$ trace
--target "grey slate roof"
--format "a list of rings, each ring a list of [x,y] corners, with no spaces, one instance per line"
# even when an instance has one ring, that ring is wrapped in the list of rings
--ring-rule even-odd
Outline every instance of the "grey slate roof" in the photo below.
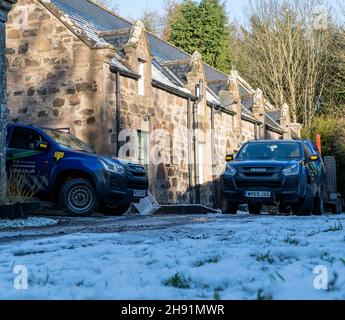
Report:
[[[281,113],[280,111],[271,111],[267,112],[272,119],[277,122],[279,122],[280,121]]]
[[[269,126],[273,129],[278,130],[276,131],[282,132],[284,131],[279,125],[270,115],[266,113],[265,118],[265,124]]]
[[[87,32],[92,39],[101,43],[109,43],[119,49],[129,40],[129,32],[121,32],[118,34],[101,36],[102,32],[107,32],[132,28],[133,24],[114,13],[97,5],[90,0],[52,0],[50,1],[66,14],[79,27]],[[154,80],[158,81],[165,85],[181,91],[186,92],[182,85],[186,82],[186,75],[189,64],[171,64],[165,67],[163,63],[174,61],[188,60],[192,57],[180,49],[149,33],[148,34],[148,40],[151,52],[154,57],[153,66],[153,74]],[[217,98],[214,96],[226,87],[228,76],[208,65],[204,63],[204,69],[206,80],[213,82],[209,85],[210,89],[208,96],[212,103],[217,103]],[[126,72],[131,72],[121,62],[122,54],[121,49],[111,63],[115,67]],[[242,107],[243,114],[254,119],[249,108],[251,106],[250,101],[244,100]],[[244,85],[240,84],[240,95],[247,95],[251,92]],[[279,126],[274,119],[268,116],[267,120],[273,126]]]
[[[50,0],[54,4],[67,14],[68,14],[71,19],[85,24],[90,24],[95,30],[100,31],[107,31],[111,30],[120,29],[131,28],[132,25],[124,19],[108,11],[104,10],[90,1],[86,0]]]

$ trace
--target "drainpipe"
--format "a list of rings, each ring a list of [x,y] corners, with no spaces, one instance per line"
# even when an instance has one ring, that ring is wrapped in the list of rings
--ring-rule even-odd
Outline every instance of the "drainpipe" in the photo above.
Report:
[[[258,125],[259,124],[255,123],[254,128],[254,136],[255,140],[258,140]]]
[[[193,135],[194,155],[194,162],[195,180],[196,200],[196,204],[200,204],[200,188],[199,163],[199,142],[198,121],[197,117],[198,107],[199,101],[195,101],[193,105],[193,130],[194,134]]]
[[[188,163],[189,183],[189,195],[190,199],[189,200],[192,205],[194,203],[194,199],[192,189],[193,184],[192,171],[193,171],[192,166],[192,157],[191,138],[191,107],[192,107],[190,98],[188,98],[187,105],[187,131],[188,151]]]
[[[214,207],[216,207],[218,203],[217,204],[216,195],[216,172],[215,168],[216,164],[215,157],[215,116],[215,110],[214,105],[212,105],[211,114],[211,142],[212,162],[212,167],[213,193],[213,201]]]
[[[116,147],[116,154],[118,157],[120,148],[119,137],[121,129],[121,101],[120,94],[121,90],[120,75],[119,71],[116,71],[116,136],[117,140]]]

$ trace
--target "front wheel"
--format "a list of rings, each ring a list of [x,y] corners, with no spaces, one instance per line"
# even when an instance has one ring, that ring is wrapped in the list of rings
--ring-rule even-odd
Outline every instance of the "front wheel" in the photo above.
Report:
[[[312,215],[313,210],[314,206],[314,198],[312,189],[310,185],[307,185],[306,190],[305,196],[300,202],[292,206],[292,211],[295,215],[302,216],[308,216]]]
[[[223,214],[227,214],[236,215],[238,210],[238,203],[232,202],[228,201],[230,200],[223,199],[222,209],[223,213]]]
[[[97,197],[95,189],[91,183],[86,179],[73,179],[66,182],[63,186],[60,193],[60,207],[67,213],[73,216],[89,216],[96,210],[97,206]]]
[[[324,200],[322,192],[320,192],[318,197],[315,197],[314,202],[314,208],[313,213],[316,215],[324,215],[326,213]]]

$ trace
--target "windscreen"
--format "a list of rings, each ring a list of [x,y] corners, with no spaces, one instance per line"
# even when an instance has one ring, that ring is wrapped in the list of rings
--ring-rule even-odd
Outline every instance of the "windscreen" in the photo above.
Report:
[[[261,142],[259,143],[249,143],[244,146],[239,152],[236,157],[236,160],[253,160],[257,159],[278,160],[285,160],[302,159],[302,152],[301,147],[299,143],[289,142]]]
[[[52,139],[62,147],[65,148],[69,149],[73,151],[78,151],[90,153],[94,153],[92,149],[86,144],[74,136],[68,133],[61,131],[50,129],[44,129],[45,133],[49,135]]]

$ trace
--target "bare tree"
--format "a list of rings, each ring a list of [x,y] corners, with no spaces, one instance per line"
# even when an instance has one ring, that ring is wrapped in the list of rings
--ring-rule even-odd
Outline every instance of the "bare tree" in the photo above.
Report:
[[[160,20],[161,35],[164,40],[165,40],[169,39],[170,31],[170,26],[172,22],[175,18],[181,6],[179,2],[176,0],[164,0],[164,4],[163,9],[164,12]]]
[[[157,10],[153,10],[147,7],[144,11],[140,18],[140,20],[144,23],[146,30],[158,36],[160,36],[161,32],[161,18],[162,18],[160,14]]]
[[[285,101],[290,105],[293,121],[303,120],[305,125],[310,124],[315,114],[323,103],[324,88],[328,85],[331,74],[330,62],[331,31],[328,25],[328,12],[319,0],[257,0],[251,2],[250,17],[250,26],[242,26],[240,38],[236,41],[239,48],[233,53],[238,57],[234,60],[239,63],[238,67],[251,82],[262,89],[267,97],[277,106],[281,106]],[[321,16],[318,12],[321,8],[326,16]]]

